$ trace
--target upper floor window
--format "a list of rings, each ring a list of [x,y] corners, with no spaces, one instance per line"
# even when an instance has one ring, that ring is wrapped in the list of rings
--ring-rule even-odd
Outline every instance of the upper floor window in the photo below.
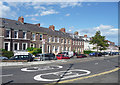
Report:
[[[52,42],[55,42],[55,38],[53,36],[52,38]]]
[[[18,31],[14,31],[14,38],[18,38]]]
[[[26,32],[23,32],[23,38],[26,39]]]
[[[63,39],[61,39],[61,43],[63,43]]]
[[[64,41],[65,45],[67,43],[65,38]]]
[[[73,40],[73,46],[75,44]]]
[[[57,42],[59,43],[59,38],[57,38]]]
[[[10,39],[10,30],[6,30],[6,37],[9,37]]]
[[[40,35],[40,39],[41,41],[43,37],[41,33]]]
[[[36,41],[35,40],[35,34],[32,34],[32,40]]]
[[[70,40],[68,40],[68,44],[70,44]]]

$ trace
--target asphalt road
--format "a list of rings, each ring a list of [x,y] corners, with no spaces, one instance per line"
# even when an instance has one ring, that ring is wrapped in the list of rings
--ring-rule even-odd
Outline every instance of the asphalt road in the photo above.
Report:
[[[77,62],[79,61],[75,59],[67,61],[64,63],[57,63],[57,62],[50,64],[40,65],[25,67],[20,66],[16,67],[3,67],[2,70],[2,75],[0,75],[1,78],[2,76],[2,83],[36,83],[40,83],[44,84],[56,82],[59,83],[59,82],[62,83],[62,82],[65,83],[118,83],[118,71],[112,72],[105,74],[100,75],[93,77],[92,76],[92,75],[96,75],[102,73],[104,73],[117,68],[118,64],[118,57],[116,57],[112,58],[104,59],[92,60],[81,62]],[[91,77],[89,78],[87,78],[87,76]],[[84,78],[85,76],[86,78]]]

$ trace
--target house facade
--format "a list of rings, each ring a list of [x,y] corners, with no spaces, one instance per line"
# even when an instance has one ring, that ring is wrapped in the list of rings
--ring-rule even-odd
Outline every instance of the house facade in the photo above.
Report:
[[[12,51],[25,50],[29,47],[41,48],[43,53],[54,53],[56,54],[63,51],[73,51],[81,53],[83,53],[84,49],[84,41],[79,35],[78,37],[78,32],[73,33],[75,34],[67,33],[65,30],[65,28],[61,28],[59,31],[55,30],[55,26],[54,25],[50,25],[49,28],[42,27],[41,28],[40,23],[36,24],[25,23],[24,20],[24,19],[22,16],[18,18],[18,21],[14,20],[7,19],[3,18],[0,18],[0,49],[4,49],[8,51]]]

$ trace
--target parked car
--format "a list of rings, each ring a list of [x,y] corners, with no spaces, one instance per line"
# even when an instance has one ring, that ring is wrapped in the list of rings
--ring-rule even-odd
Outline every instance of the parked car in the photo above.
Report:
[[[55,60],[56,59],[55,54],[51,53],[46,53],[48,54],[37,54],[34,59],[35,60],[41,60],[39,61],[48,60]]]
[[[56,58],[59,59],[70,59],[70,57],[66,56],[63,54],[60,54],[56,55]]]
[[[71,59],[74,55],[74,52],[72,51],[64,51],[60,53],[57,54],[65,54],[63,55],[70,57]]]
[[[0,56],[0,60],[8,60],[8,58],[6,57]]]
[[[115,52],[115,55],[119,55],[120,53],[119,52]]]
[[[84,54],[79,54],[78,53],[77,58],[81,58],[88,57]]]
[[[8,60],[22,60],[33,61],[33,59],[34,59],[32,54],[28,52],[18,52],[13,54],[15,55]]]
[[[101,56],[102,56],[102,53],[98,52],[99,53],[95,52],[92,52],[94,53],[90,53],[89,56],[98,56],[96,55]]]

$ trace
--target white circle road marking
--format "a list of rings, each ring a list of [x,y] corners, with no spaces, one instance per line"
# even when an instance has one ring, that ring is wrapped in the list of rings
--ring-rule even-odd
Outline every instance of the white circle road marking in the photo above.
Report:
[[[60,79],[65,79],[78,77],[90,74],[91,72],[87,70],[75,69],[74,70],[70,70],[67,72],[70,72],[68,75],[67,73],[67,76],[66,76]],[[50,73],[40,74],[35,76],[34,79],[38,81],[58,81],[59,79],[60,78],[56,79],[48,79],[42,78],[42,76],[47,75],[54,74],[52,75],[57,75],[62,72],[66,72],[67,71],[60,71],[58,72],[54,72]],[[77,73],[73,73],[75,71],[78,71],[87,72],[82,74]],[[74,74],[75,75],[70,75],[69,77],[69,74],[72,73],[70,74]],[[61,75],[60,74],[60,76],[61,76]],[[73,71],[73,72],[72,72],[72,71]]]
[[[33,69],[37,69],[35,70],[31,70],[28,68],[22,68],[21,71],[31,72],[38,71],[48,70],[55,69],[60,69],[64,67],[62,66],[54,66],[57,67],[59,68],[56,68],[48,66],[44,66],[42,67],[32,67]],[[53,66],[55,65],[51,65]]]

